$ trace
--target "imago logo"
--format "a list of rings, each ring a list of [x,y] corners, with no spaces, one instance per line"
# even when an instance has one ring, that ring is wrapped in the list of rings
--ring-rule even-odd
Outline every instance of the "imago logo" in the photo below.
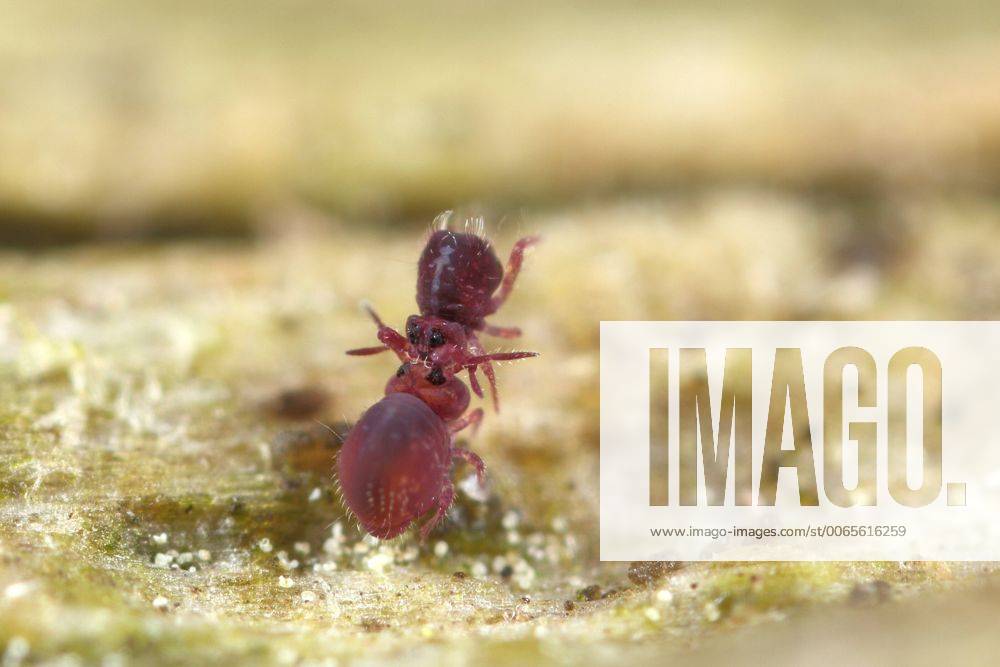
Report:
[[[887,434],[888,494],[895,502],[912,507],[922,507],[936,500],[942,488],[941,386],[942,368],[935,352],[923,347],[907,347],[893,354],[888,362],[886,403],[877,420],[844,421],[845,398],[843,388],[844,372],[851,366],[858,377],[852,405],[876,409],[877,367],[874,357],[861,347],[840,347],[824,360],[822,395],[809,401],[806,391],[802,352],[798,347],[773,349],[773,367],[767,401],[762,457],[756,462],[759,485],[755,492],[752,482],[755,462],[752,451],[752,349],[726,348],[717,425],[713,415],[705,348],[677,349],[679,361],[678,418],[679,504],[690,506],[699,505],[698,484],[704,483],[703,500],[709,505],[724,505],[730,466],[734,469],[732,502],[738,505],[776,505],[778,473],[785,468],[797,479],[799,505],[819,506],[821,496],[839,507],[877,503],[877,433],[881,426]],[[665,428],[669,420],[669,348],[650,349],[650,498],[653,505],[669,505],[669,442]],[[919,369],[921,435],[918,452],[907,446],[908,369]],[[815,410],[822,425],[823,480],[818,485],[810,413]],[[850,489],[845,482],[844,431],[855,444],[857,481]],[[907,480],[907,460],[916,453],[921,471],[916,489]],[[955,501],[964,496],[964,485],[949,485],[949,498]],[[782,447],[787,418],[792,435],[790,447]]]
[[[605,560],[678,559],[775,560],[930,559],[979,560],[1000,557],[1000,534],[990,519],[1000,507],[1000,452],[992,423],[1000,398],[1000,356],[994,350],[1000,326],[989,322],[604,322],[601,343],[601,551]]]

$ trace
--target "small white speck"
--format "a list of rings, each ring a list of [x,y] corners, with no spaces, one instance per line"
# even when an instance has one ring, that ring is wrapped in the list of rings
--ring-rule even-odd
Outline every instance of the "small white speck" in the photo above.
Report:
[[[319,487],[315,487],[311,492],[308,498],[308,502],[314,502],[318,501],[321,497],[322,493]]]
[[[26,639],[20,636],[13,636],[8,642],[7,647],[2,656],[3,665],[10,663],[15,665],[20,663],[27,657],[30,652],[30,644]]]
[[[111,653],[104,656],[101,661],[101,667],[127,667],[128,663],[124,655],[120,653]]]
[[[501,519],[501,525],[508,531],[515,529],[519,525],[520,519],[519,515],[514,510],[508,510]]]
[[[168,537],[167,533],[163,532],[153,536],[153,542],[158,545],[163,545],[167,543]]]
[[[328,554],[333,555],[339,555],[342,550],[340,543],[336,538],[331,537],[325,540],[323,546],[323,551]]]
[[[197,571],[196,567],[192,565],[187,568],[187,572],[191,573],[195,573]]]
[[[648,607],[644,610],[644,614],[647,619],[653,622],[657,622],[661,620],[661,613],[657,608],[653,607]]]
[[[298,553],[305,555],[309,554],[311,550],[310,544],[307,542],[296,542],[294,545],[294,550]]]
[[[472,565],[471,572],[472,576],[476,578],[484,578],[488,575],[488,570],[487,566],[483,563],[478,561]]]
[[[394,556],[390,551],[385,549],[381,549],[365,559],[364,564],[368,569],[381,574],[394,562]]]
[[[525,590],[529,590],[535,582],[536,574],[535,570],[528,565],[525,561],[519,561],[515,567],[515,581],[520,588]]]
[[[717,605],[711,602],[707,602],[704,607],[704,614],[707,619],[711,622],[716,622],[721,616],[720,610]]]
[[[558,533],[562,533],[566,532],[568,525],[567,520],[563,517],[559,516],[554,518],[551,524],[554,531]]]
[[[473,472],[466,476],[457,483],[457,488],[466,496],[472,500],[483,503],[489,499],[490,495],[490,491],[489,484],[480,485],[476,474]]]
[[[173,557],[168,554],[162,553],[157,553],[154,558],[154,566],[160,568],[167,568],[171,565],[173,561]]]
[[[273,550],[273,546],[271,542],[268,538],[262,538],[257,545],[260,550],[264,553],[269,553]]]
[[[656,594],[656,600],[661,603],[666,604],[670,604],[673,600],[673,596],[672,592],[666,589],[660,589]]]
[[[442,558],[448,554],[449,548],[448,544],[444,541],[437,541],[434,546],[434,555],[439,558]]]
[[[301,563],[296,559],[289,560],[287,552],[282,550],[277,553],[277,557],[279,564],[283,569],[288,570],[297,569]]]
[[[315,602],[317,598],[316,593],[310,590],[306,590],[301,592],[301,599],[303,603],[308,604]]]
[[[18,599],[28,594],[34,588],[34,584],[27,582],[17,582],[7,586],[4,591],[4,597],[10,600]]]
[[[153,607],[159,610],[165,610],[169,606],[169,602],[167,598],[163,596],[157,596],[152,602]]]
[[[270,446],[266,443],[258,443],[258,450],[262,459],[267,466],[270,466],[272,462],[272,455]]]
[[[210,551],[205,549],[202,549],[197,552],[198,559],[204,562],[212,561],[212,555]]]
[[[277,655],[277,661],[281,664],[294,664],[299,658],[298,653],[292,649],[288,648],[282,648]]]
[[[284,588],[290,588],[293,586],[293,582],[291,578],[281,575],[278,579],[278,583],[279,587]]]

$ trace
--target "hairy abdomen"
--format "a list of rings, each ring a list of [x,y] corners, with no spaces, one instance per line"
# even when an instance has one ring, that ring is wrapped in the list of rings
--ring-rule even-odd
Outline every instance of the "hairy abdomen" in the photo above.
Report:
[[[449,470],[450,435],[443,421],[421,401],[410,394],[399,393],[388,395],[370,408],[352,428],[341,450],[338,462],[339,479],[345,502],[365,529],[377,538],[388,539],[399,535],[416,519],[434,507]]]
[[[475,328],[489,312],[491,298],[503,279],[503,267],[488,241],[476,235],[439,230],[431,234],[418,263],[417,301],[421,314],[437,316]]]

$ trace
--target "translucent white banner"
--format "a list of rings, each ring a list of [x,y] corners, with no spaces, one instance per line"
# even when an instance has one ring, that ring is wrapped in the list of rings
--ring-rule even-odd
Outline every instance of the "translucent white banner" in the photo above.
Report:
[[[601,322],[601,457],[600,520],[602,560],[1000,560],[1000,440],[996,420],[1000,413],[1000,322]]]

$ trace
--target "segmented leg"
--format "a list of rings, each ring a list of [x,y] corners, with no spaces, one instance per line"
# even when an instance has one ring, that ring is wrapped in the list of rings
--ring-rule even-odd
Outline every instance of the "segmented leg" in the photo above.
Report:
[[[519,337],[522,333],[520,327],[501,327],[488,324],[484,324],[482,331],[488,335],[509,339]]]
[[[486,467],[481,457],[469,450],[464,448],[453,448],[452,453],[452,458],[464,460],[475,468],[478,482],[481,487],[484,487],[486,483]]]
[[[463,417],[452,422],[448,425],[449,431],[454,434],[470,426],[471,426],[473,435],[477,433],[479,427],[482,421],[484,414],[482,408],[478,408]]]
[[[468,357],[464,362],[467,367],[475,366],[490,361],[510,361],[517,360],[539,356],[539,353],[527,351],[517,351],[506,353],[492,353]]]
[[[483,364],[483,368],[484,374],[487,378],[489,383],[495,413],[499,413],[499,401],[496,382],[496,376],[491,362],[487,360]]]
[[[483,371],[489,383],[495,412],[499,414],[499,402],[497,390],[495,373],[490,360],[482,356],[482,361],[477,363],[483,366]],[[471,349],[477,354],[481,354],[483,351],[482,345],[475,334],[470,332],[469,339]]]
[[[540,241],[540,237],[536,236],[521,238],[515,244],[510,255],[501,286],[491,300],[489,313],[494,313],[499,309],[509,296],[522,265],[525,250]]]
[[[476,365],[467,366],[469,375],[470,387],[473,392],[477,397],[482,398],[484,395],[476,374]]]
[[[475,356],[467,357],[462,364],[468,371],[470,387],[476,396],[483,398],[483,392],[476,373],[478,366],[482,365],[490,385],[495,411],[499,413],[499,404],[497,392],[495,375],[491,361],[509,361],[533,357],[539,353],[524,351],[485,354],[480,342],[473,332],[469,332],[469,351]]]
[[[347,351],[346,354],[353,356],[367,356],[377,354],[388,351],[390,348],[383,346],[374,346],[376,347],[355,348]]]
[[[410,345],[407,339],[398,332],[385,324],[374,310],[370,304],[365,304],[364,308],[375,322],[378,328],[377,337],[384,347],[380,348],[374,347],[360,348],[349,350],[346,354],[357,356],[376,354],[386,349],[391,349],[403,362],[410,357]]]
[[[446,477],[442,491],[439,497],[437,509],[433,517],[424,524],[420,531],[420,536],[421,542],[425,542],[428,536],[433,529],[444,517],[447,511],[453,502],[454,498],[454,488],[450,479]]]

